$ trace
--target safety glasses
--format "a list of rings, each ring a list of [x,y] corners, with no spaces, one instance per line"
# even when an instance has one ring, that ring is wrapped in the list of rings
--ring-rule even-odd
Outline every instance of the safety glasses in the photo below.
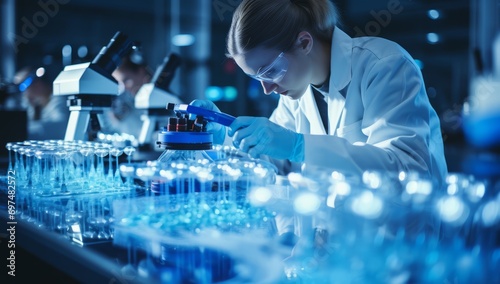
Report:
[[[248,75],[257,80],[270,83],[277,83],[281,81],[285,75],[287,71],[288,65],[288,59],[284,56],[284,52],[281,52],[275,60],[268,66],[263,69],[258,71],[256,75]]]

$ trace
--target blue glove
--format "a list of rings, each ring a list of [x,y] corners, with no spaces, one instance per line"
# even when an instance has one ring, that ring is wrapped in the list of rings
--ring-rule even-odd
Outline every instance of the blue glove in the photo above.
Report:
[[[236,118],[234,122],[230,125],[229,136],[233,137],[233,145],[237,148],[255,158],[257,158],[262,154],[278,159],[288,159],[294,162],[302,162],[304,159],[304,140],[303,135],[282,127],[272,122],[268,119],[263,117],[247,117],[244,116]]]
[[[212,122],[208,122],[206,128],[207,132],[209,132],[213,134],[213,143],[216,144],[223,144],[225,139],[226,133],[226,127],[218,123]],[[204,108],[212,111],[221,112],[219,109],[212,101],[208,100],[194,100],[189,104],[198,107]]]

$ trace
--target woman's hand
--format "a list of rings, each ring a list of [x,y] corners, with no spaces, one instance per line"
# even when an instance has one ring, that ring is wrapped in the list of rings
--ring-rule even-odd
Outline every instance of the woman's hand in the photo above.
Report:
[[[244,116],[236,118],[234,122],[229,126],[230,128],[228,135],[233,138],[233,145],[237,148],[255,158],[263,154],[278,159],[288,159],[295,162],[302,162],[304,154],[303,139],[303,135],[282,127],[272,122],[268,119],[263,117],[253,117]]]

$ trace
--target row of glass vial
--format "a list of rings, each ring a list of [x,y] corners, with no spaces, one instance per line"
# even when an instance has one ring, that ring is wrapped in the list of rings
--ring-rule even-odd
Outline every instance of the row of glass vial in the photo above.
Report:
[[[9,152],[9,169],[15,172],[17,186],[19,190],[26,190],[43,196],[77,194],[95,191],[112,190],[124,187],[119,172],[119,157],[123,154],[127,155],[129,159],[136,149],[132,147],[117,148],[105,143],[84,141],[69,141],[57,140],[37,141],[31,140],[29,141],[7,143],[6,147]]]

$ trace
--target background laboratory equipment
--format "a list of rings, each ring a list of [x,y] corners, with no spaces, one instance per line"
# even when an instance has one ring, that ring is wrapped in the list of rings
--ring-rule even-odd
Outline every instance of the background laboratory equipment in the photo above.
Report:
[[[27,125],[28,121],[27,115],[27,111],[19,108],[20,93],[19,86],[8,80],[0,79],[0,121],[10,121],[10,123],[4,123],[0,125],[0,133],[9,133],[9,135],[2,135],[0,138],[0,145],[3,145],[0,149],[0,160],[6,165],[8,151],[4,146],[11,141],[21,141],[28,138],[28,129]]]
[[[105,45],[92,62],[66,66],[62,72],[58,75],[54,81],[54,95],[59,96],[68,96],[68,105],[70,109],[70,116],[64,140],[94,140],[84,136],[87,134],[93,135],[98,131],[103,120],[102,115],[104,109],[111,107],[111,103],[114,97],[118,96],[118,88],[117,81],[110,75],[121,62],[121,58],[126,55],[132,50],[133,43],[129,38],[118,30],[106,47]],[[95,133],[87,133],[90,122],[90,127]]]

